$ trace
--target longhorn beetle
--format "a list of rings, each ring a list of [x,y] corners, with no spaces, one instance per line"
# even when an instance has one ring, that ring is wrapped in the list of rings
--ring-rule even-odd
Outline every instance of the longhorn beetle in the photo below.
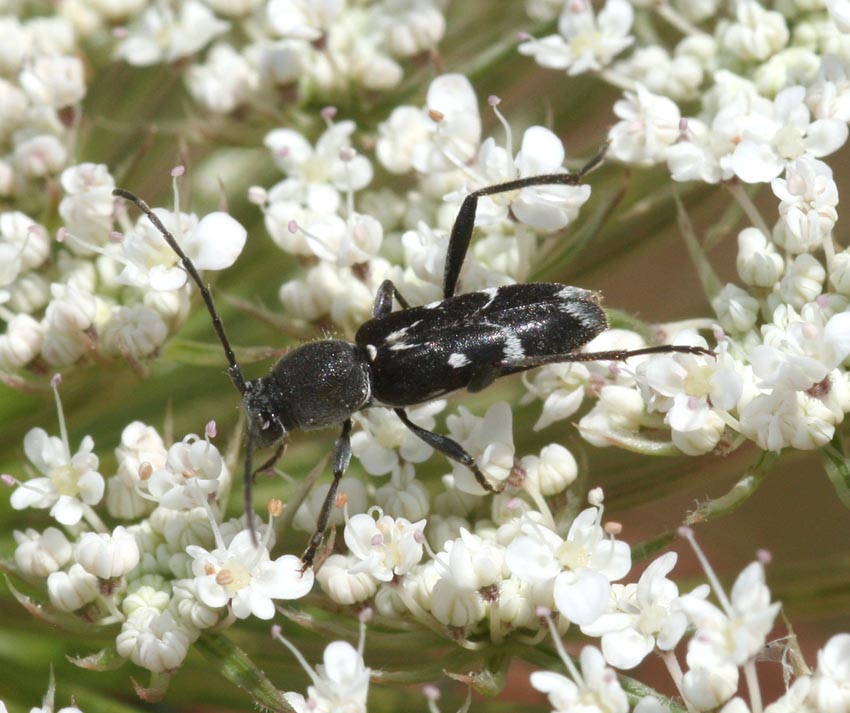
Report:
[[[254,531],[251,495],[253,451],[277,445],[276,452],[258,471],[272,466],[282,454],[288,433],[296,429],[310,430],[342,425],[332,455],[333,481],[321,509],[317,526],[301,559],[305,569],[311,566],[327,525],[339,482],[351,459],[351,415],[363,409],[377,406],[393,409],[406,427],[431,447],[470,469],[484,490],[496,493],[501,490],[490,483],[471,456],[457,441],[414,424],[403,409],[463,388],[471,392],[482,390],[499,377],[551,363],[605,360],[623,361],[634,356],[671,352],[714,355],[709,349],[693,346],[660,345],[630,351],[620,350],[588,353],[577,351],[609,326],[597,293],[556,283],[513,284],[455,296],[457,282],[472,236],[478,198],[539,185],[575,185],[602,160],[603,151],[577,172],[526,177],[475,190],[464,199],[453,226],[448,247],[443,282],[443,300],[412,308],[389,279],[377,290],[371,318],[358,329],[353,343],[332,338],[306,343],[285,354],[264,377],[246,380],[233,352],[209,290],[179,244],[144,201],[124,189],[115,189],[113,193],[132,202],[154,223],[198,287],[226,356],[229,376],[240,393],[247,424],[244,485],[245,508],[248,525]],[[395,300],[402,309],[392,312]]]

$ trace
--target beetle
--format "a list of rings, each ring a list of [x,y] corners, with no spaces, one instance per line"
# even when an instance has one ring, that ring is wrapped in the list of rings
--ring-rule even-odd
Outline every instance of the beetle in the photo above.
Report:
[[[601,162],[604,150],[579,171],[526,177],[478,189],[465,197],[451,231],[443,280],[443,299],[423,306],[411,306],[390,280],[383,281],[376,294],[371,318],[359,327],[353,342],[328,338],[304,344],[283,355],[266,376],[246,380],[227,337],[210,291],[171,233],[140,197],[118,187],[112,193],[134,203],[155,225],[199,289],[227,358],[227,372],[241,396],[246,422],[244,500],[247,522],[253,533],[251,491],[254,451],[277,445],[274,455],[256,472],[271,467],[281,455],[290,431],[342,426],[332,452],[333,481],[321,509],[315,530],[301,559],[304,569],[311,567],[330,517],[339,483],[351,460],[351,415],[369,407],[389,407],[414,434],[443,455],[469,468],[484,490],[495,493],[502,489],[490,483],[471,455],[456,441],[412,423],[404,408],[463,389],[473,392],[482,390],[498,378],[551,363],[605,360],[623,361],[634,356],[671,352],[714,355],[712,351],[699,346],[661,345],[628,351],[582,352],[578,350],[609,327],[597,293],[557,283],[515,284],[455,295],[457,283],[472,236],[478,198],[539,185],[575,185]],[[393,312],[395,302],[402,308]]]

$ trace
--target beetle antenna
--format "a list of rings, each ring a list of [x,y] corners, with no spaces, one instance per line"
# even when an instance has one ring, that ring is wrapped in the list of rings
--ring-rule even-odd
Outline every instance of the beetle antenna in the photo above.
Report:
[[[174,237],[148,205],[141,198],[126,190],[119,188],[115,188],[112,193],[131,202],[146,215],[180,259],[181,264],[197,286],[209,312],[217,335],[223,347],[228,364],[228,374],[240,394],[244,395],[247,389],[246,382],[224,329],[223,323],[218,314],[209,288],[204,284],[197,270],[191,260],[184,252]]]

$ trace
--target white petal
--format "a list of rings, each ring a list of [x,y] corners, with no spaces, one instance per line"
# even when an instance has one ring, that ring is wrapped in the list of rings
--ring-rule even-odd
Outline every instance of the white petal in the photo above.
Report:
[[[655,642],[652,636],[641,634],[633,628],[628,628],[621,631],[609,633],[602,637],[602,651],[607,662],[616,668],[626,670],[636,666],[653,650]]]
[[[554,600],[559,611],[571,621],[578,625],[591,624],[603,613],[607,605],[610,589],[610,584],[608,578],[598,572],[587,569],[583,569],[573,572],[564,572],[556,578],[553,593]]]
[[[186,283],[187,275],[181,267],[168,267],[157,265],[152,268],[148,274],[148,279],[151,288],[158,291],[173,291],[179,289]]]
[[[244,247],[247,235],[246,229],[229,214],[222,212],[213,212],[201,219],[193,233],[185,242],[184,249],[199,270],[218,270],[226,268],[233,264]]]
[[[737,146],[732,155],[731,163],[734,173],[743,181],[749,183],[769,182],[780,174],[784,167],[784,163],[775,152],[769,144],[744,140]]]

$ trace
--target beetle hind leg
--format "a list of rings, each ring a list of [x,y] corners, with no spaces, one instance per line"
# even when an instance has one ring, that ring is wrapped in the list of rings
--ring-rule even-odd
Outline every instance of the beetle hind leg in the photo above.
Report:
[[[465,466],[471,470],[477,481],[486,491],[496,494],[501,493],[504,489],[507,483],[505,482],[498,486],[494,486],[486,477],[478,466],[475,460],[460,444],[448,437],[433,432],[419,426],[411,421],[403,409],[397,408],[395,412],[407,428],[423,441],[450,459]]]

